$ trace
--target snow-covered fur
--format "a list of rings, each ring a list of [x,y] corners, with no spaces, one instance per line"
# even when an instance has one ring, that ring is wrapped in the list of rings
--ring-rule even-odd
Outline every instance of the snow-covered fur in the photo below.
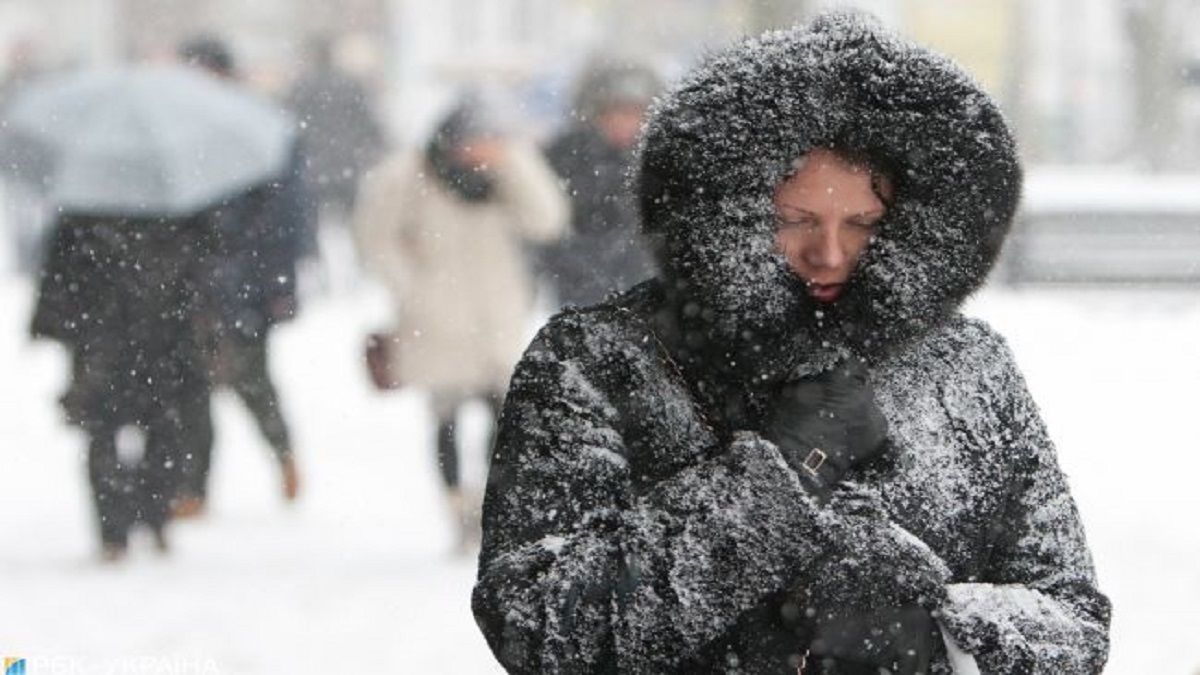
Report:
[[[647,229],[658,240],[663,266],[676,282],[696,287],[693,296],[713,315],[714,327],[734,343],[748,330],[756,354],[767,336],[784,339],[775,352],[793,354],[792,368],[825,343],[840,351],[850,347],[868,356],[915,337],[944,320],[984,279],[997,255],[1018,201],[1021,178],[1012,138],[995,103],[950,61],[891,36],[860,16],[835,14],[818,19],[808,30],[770,33],[708,60],[654,109],[644,137],[638,187]],[[816,147],[833,147],[870,156],[894,174],[898,194],[848,287],[844,299],[818,319],[781,256],[775,255],[773,191],[806,152]]]
[[[811,615],[920,603],[931,609],[956,642],[991,673],[1093,673],[1106,662],[1109,603],[1099,591],[1079,518],[1040,417],[1006,345],[988,326],[957,314],[962,299],[981,283],[1007,230],[1020,188],[1012,140],[994,104],[952,65],[858,18],[833,14],[804,29],[767,35],[712,58],[655,108],[644,143],[639,189],[649,233],[658,238],[665,275],[608,304],[561,313],[542,330],[518,365],[504,409],[484,507],[484,544],[472,607],[495,656],[512,672],[795,672],[813,632]],[[771,194],[796,158],[821,144],[865,152],[887,164],[898,178],[899,194],[848,291],[836,306],[817,313],[774,249]],[[890,432],[884,458],[852,475],[828,504],[811,500],[774,445],[757,431],[779,376],[820,370],[848,351],[867,357]],[[859,673],[851,664],[809,660],[805,673]],[[944,652],[936,654],[934,672],[950,672]]]

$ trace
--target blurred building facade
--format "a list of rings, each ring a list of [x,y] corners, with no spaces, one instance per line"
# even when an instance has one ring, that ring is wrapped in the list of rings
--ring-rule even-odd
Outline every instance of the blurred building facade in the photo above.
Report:
[[[0,3],[0,65],[8,74],[27,69],[163,56],[182,38],[200,32],[218,33],[230,39],[252,79],[266,91],[281,92],[304,66],[307,39],[318,34],[337,38],[338,61],[378,93],[396,138],[417,138],[459,87],[493,81],[516,90],[530,117],[552,119],[570,98],[570,78],[588,56],[601,50],[651,61],[672,77],[708,48],[765,28],[785,26],[827,7],[850,5],[873,12],[902,31],[958,59],[1000,100],[1018,128],[1026,157],[1038,163],[1122,163],[1170,170],[1200,167],[1200,0],[857,0],[339,0],[7,0]]]

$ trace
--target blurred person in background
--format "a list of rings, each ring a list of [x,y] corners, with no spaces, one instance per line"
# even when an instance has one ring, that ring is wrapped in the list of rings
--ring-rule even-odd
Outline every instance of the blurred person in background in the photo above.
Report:
[[[311,66],[296,81],[287,96],[287,105],[299,121],[306,156],[304,174],[313,198],[318,206],[323,223],[343,224],[354,205],[360,174],[380,158],[384,144],[384,133],[378,121],[371,96],[362,83],[340,69],[335,63],[333,42],[327,37],[318,37],[311,40],[308,51]]]
[[[470,550],[478,536],[478,496],[461,485],[456,420],[462,407],[471,400],[483,400],[494,414],[499,408],[508,378],[524,344],[532,315],[533,281],[522,252],[528,243],[548,242],[563,233],[568,207],[552,172],[536,148],[514,137],[500,114],[477,96],[466,96],[440,123],[423,150],[402,153],[385,161],[367,176],[355,215],[355,229],[363,263],[390,291],[395,309],[394,371],[403,384],[428,390],[436,426],[436,456],[461,552]]]
[[[541,265],[560,304],[585,306],[599,302],[612,292],[624,290],[655,274],[655,265],[640,232],[638,212],[625,182],[646,108],[662,86],[659,78],[650,68],[638,64],[596,59],[586,68],[579,82],[570,124],[546,145],[546,156],[564,184],[571,201],[571,231],[567,237],[542,249]]]
[[[314,225],[301,174],[301,156],[298,147],[284,176],[240,194],[211,210],[213,240],[202,291],[203,305],[200,329],[214,386],[230,386],[246,406],[273,451],[281,472],[282,495],[288,502],[298,498],[299,475],[290,432],[270,373],[269,340],[272,328],[294,316],[297,310],[296,269],[305,235]],[[214,440],[210,417],[205,433],[198,433],[174,509],[176,516],[185,517],[201,514],[206,500]],[[213,36],[200,36],[182,43],[177,54],[183,62],[235,83],[237,74],[234,56],[225,42]]]
[[[195,331],[199,288],[210,237],[207,217],[142,219],[65,212],[54,222],[31,329],[32,336],[54,339],[70,349],[72,363],[70,387],[60,400],[68,421],[88,434],[88,470],[104,561],[116,561],[125,557],[131,530],[140,523],[150,527],[159,550],[166,551],[164,529],[183,454],[191,444],[191,435],[209,423],[209,388],[205,362]]]
[[[381,158],[386,144],[384,132],[379,123],[371,94],[361,81],[348,72],[339,58],[341,42],[324,36],[311,39],[307,49],[308,66],[292,86],[286,97],[286,104],[299,121],[301,138],[305,153],[303,173],[312,209],[318,214],[319,228],[305,244],[305,254],[314,256],[315,265],[304,274],[321,292],[350,288],[357,283],[359,269],[354,258],[353,245],[346,226],[351,214],[361,174]]]

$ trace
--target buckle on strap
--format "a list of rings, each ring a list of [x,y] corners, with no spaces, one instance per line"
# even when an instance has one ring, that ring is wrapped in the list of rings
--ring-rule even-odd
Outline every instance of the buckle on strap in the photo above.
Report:
[[[802,464],[802,468],[812,476],[817,477],[817,472],[823,465],[827,458],[827,454],[819,448],[813,448],[805,459]]]

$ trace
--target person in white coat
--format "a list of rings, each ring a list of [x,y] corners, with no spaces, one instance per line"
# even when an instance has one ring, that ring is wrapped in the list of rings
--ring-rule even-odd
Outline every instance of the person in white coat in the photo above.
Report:
[[[551,242],[565,231],[568,213],[567,199],[536,147],[512,137],[476,99],[466,99],[441,121],[425,148],[398,153],[367,174],[355,213],[355,229],[363,263],[389,290],[395,310],[390,369],[403,385],[428,390],[437,428],[437,457],[451,512],[458,526],[459,548],[468,549],[477,535],[477,497],[464,491],[460,481],[455,419],[465,403],[481,399],[497,413],[513,368],[528,340],[535,285],[523,253],[528,243]]]

